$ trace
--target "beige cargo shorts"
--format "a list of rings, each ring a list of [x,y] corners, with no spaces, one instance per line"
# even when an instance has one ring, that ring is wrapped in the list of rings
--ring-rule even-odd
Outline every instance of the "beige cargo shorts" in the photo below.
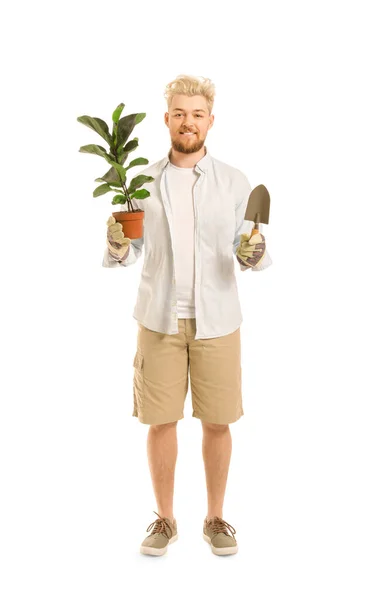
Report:
[[[138,417],[139,421],[146,424],[160,424],[177,421],[184,417],[184,404],[188,389],[189,374],[192,399],[192,416],[210,423],[227,424],[237,421],[243,414],[242,402],[240,328],[229,334],[219,337],[195,340],[196,326],[196,318],[182,318],[178,320],[179,333],[173,335],[153,331],[138,323],[137,348],[133,363],[133,416]]]

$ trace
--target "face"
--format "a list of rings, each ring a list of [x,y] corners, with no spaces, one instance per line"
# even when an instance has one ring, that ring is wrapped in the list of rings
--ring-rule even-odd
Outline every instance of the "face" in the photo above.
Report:
[[[172,99],[172,103],[169,112],[165,112],[165,122],[169,129],[170,133],[172,146],[176,151],[188,154],[198,152],[203,146],[205,142],[208,130],[212,127],[214,119],[214,115],[209,115],[207,104],[205,98],[200,95],[190,97],[185,95],[175,95]],[[184,132],[192,132],[192,135],[184,135]]]

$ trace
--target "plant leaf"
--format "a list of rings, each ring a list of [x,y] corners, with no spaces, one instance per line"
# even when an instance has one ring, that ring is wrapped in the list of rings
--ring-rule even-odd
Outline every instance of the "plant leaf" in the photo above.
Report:
[[[131,198],[142,199],[144,199],[150,196],[150,192],[146,189],[140,189],[136,191],[131,195]]]
[[[112,200],[112,204],[123,204],[127,201],[125,196],[122,194],[118,194],[114,196]]]
[[[97,187],[93,192],[93,197],[97,197],[102,195],[110,191],[115,191],[117,190],[112,190],[108,184],[104,184],[102,185]]]
[[[128,169],[138,165],[144,165],[149,163],[148,159],[141,157],[140,157],[131,161],[130,164],[125,168],[126,172]]]
[[[136,124],[138,124],[146,117],[146,113],[137,113],[136,116]]]
[[[111,159],[109,155],[103,147],[95,144],[88,144],[90,145],[81,146],[79,150],[79,152],[93,154],[101,156],[107,160],[110,163]]]
[[[112,115],[112,119],[114,123],[118,123],[118,121],[125,106],[125,104],[124,103],[120,103],[116,108],[113,113]]]
[[[117,191],[112,189],[115,187],[119,187],[118,188],[122,189],[122,184],[117,182],[107,181],[106,179],[102,178],[97,178],[93,181],[98,182],[105,182],[110,184],[112,191]],[[115,170],[116,175],[117,175],[117,171]]]
[[[122,149],[125,152],[131,152],[137,148],[139,144],[138,143],[138,139],[140,138],[135,137],[126,144]]]
[[[125,162],[128,156],[129,152],[121,152],[123,153],[118,153],[118,156],[116,162],[120,163],[118,164],[124,165]]]
[[[145,183],[149,182],[154,181],[153,177],[141,174],[131,180],[130,185],[128,189],[128,193],[131,194],[137,189],[139,188]]]
[[[136,124],[140,123],[145,117],[147,113],[134,113],[119,119],[117,126],[118,126],[117,133],[117,142],[118,146],[119,146],[127,141],[134,128]]]
[[[118,163],[113,160],[109,160],[110,164],[117,170],[121,177],[124,182],[125,182],[126,178],[126,172],[124,167]]]
[[[114,167],[112,167],[102,177],[95,180],[96,181],[104,181],[112,185],[114,185],[121,186],[121,182],[119,179],[118,173]]]
[[[97,117],[92,117],[84,115],[77,118],[77,121],[92,129],[96,132],[111,146],[112,144],[112,138],[109,132],[109,129],[107,123],[101,119]]]

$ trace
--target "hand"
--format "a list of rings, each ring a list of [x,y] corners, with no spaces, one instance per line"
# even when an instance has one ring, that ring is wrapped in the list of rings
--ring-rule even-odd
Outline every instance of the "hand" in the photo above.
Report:
[[[240,244],[236,251],[236,257],[239,263],[247,268],[250,267],[256,267],[261,262],[264,257],[266,246],[264,234],[256,233],[252,237],[250,233],[243,233],[240,237]]]
[[[125,237],[123,232],[122,223],[116,222],[115,218],[111,215],[106,223],[107,225],[107,238],[106,242],[109,250],[109,254],[116,260],[125,260],[129,254],[130,248],[130,239]]]

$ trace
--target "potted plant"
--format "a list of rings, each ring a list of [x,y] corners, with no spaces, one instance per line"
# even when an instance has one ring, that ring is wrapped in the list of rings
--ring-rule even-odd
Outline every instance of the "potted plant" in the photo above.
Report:
[[[113,217],[122,224],[124,236],[133,239],[143,237],[143,227],[144,211],[140,209],[134,209],[131,200],[133,198],[143,200],[151,195],[147,189],[140,189],[145,183],[154,181],[153,177],[140,174],[133,178],[128,185],[127,180],[127,171],[135,166],[148,164],[148,159],[141,157],[134,159],[125,168],[124,164],[129,154],[138,147],[138,137],[128,140],[135,126],[145,118],[146,113],[136,113],[121,117],[125,104],[120,103],[112,114],[113,125],[111,134],[106,122],[99,118],[85,115],[77,118],[79,122],[89,127],[99,134],[109,146],[109,151],[97,144],[91,144],[80,147],[79,152],[95,154],[104,158],[112,167],[101,177],[94,180],[103,183],[93,191],[93,197],[97,197],[109,192],[114,192],[115,195],[112,200],[113,205],[128,203],[128,211],[112,212]]]

